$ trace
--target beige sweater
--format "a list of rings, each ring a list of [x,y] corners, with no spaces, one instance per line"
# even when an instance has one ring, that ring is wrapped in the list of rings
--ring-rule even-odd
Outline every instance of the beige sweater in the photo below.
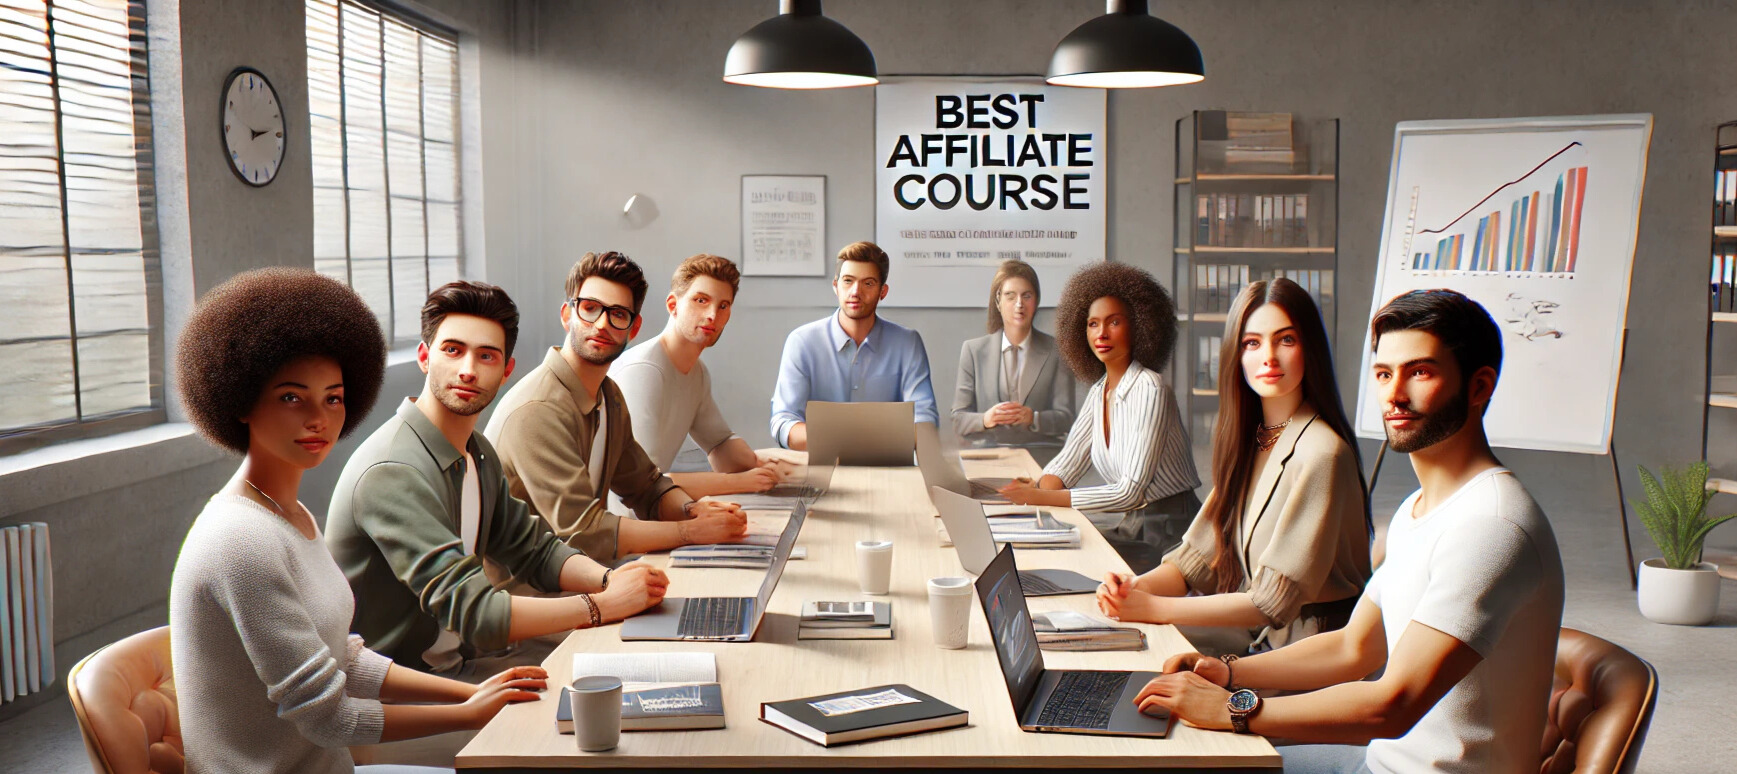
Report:
[[[1310,633],[1312,624],[1297,617],[1303,605],[1358,597],[1372,574],[1369,537],[1364,512],[1361,479],[1351,447],[1305,405],[1282,434],[1248,493],[1238,524],[1239,561],[1246,575],[1241,589],[1272,623],[1268,641],[1275,647]],[[1198,516],[1184,535],[1183,542],[1165,558],[1181,570],[1191,590],[1211,594],[1216,586],[1210,567],[1217,550],[1215,526]],[[1250,632],[1250,642],[1261,633],[1258,628]]]
[[[232,774],[269,773],[323,774],[355,770],[347,745],[378,743],[385,715],[378,697],[391,661],[365,648],[360,638],[349,634],[354,602],[349,585],[320,538],[307,539],[274,512],[238,495],[220,494],[210,500],[191,528],[177,561],[170,590],[171,643],[187,772]]]

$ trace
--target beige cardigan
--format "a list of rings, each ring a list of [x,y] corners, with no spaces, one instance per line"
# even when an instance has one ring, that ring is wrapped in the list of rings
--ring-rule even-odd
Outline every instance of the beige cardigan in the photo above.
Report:
[[[1240,557],[1246,575],[1241,589],[1270,620],[1266,639],[1274,648],[1315,632],[1316,621],[1298,618],[1303,605],[1338,601],[1359,596],[1372,573],[1361,477],[1352,448],[1305,404],[1286,428],[1250,490],[1238,523]],[[1192,591],[1210,594],[1216,586],[1210,566],[1218,548],[1213,525],[1201,514],[1190,524],[1181,544],[1164,559],[1178,566]],[[1250,641],[1258,640],[1261,630],[1251,630]]]

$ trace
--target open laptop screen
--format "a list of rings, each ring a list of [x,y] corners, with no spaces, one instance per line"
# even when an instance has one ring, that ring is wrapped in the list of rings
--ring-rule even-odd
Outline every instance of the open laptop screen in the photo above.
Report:
[[[781,534],[773,558],[757,595],[756,616],[763,615],[770,598],[778,583],[791,553],[807,513],[807,503],[799,503],[795,510],[790,514],[788,523]]]
[[[1004,547],[974,584],[986,615],[991,635],[1013,704],[1016,717],[1021,717],[1030,703],[1044,671],[1043,659],[1020,582],[1011,547]]]

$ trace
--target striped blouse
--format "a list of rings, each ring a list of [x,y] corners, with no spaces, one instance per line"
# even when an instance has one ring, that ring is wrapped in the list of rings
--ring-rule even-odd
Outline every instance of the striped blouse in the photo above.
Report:
[[[1174,394],[1160,374],[1135,362],[1131,364],[1111,396],[1108,409],[1111,413],[1111,442],[1104,444],[1103,423],[1105,378],[1099,378],[1086,396],[1061,452],[1047,465],[1043,473],[1057,476],[1071,491],[1072,507],[1084,511],[1129,511],[1200,485],[1192,457],[1190,440]],[[1100,486],[1072,488],[1085,472],[1088,460],[1107,483]]]

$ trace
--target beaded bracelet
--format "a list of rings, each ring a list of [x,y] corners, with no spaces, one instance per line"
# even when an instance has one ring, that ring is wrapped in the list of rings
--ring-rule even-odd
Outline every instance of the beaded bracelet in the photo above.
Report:
[[[594,601],[590,594],[578,594],[588,604],[590,623],[592,627],[599,627],[602,623],[602,619],[599,607]]]

